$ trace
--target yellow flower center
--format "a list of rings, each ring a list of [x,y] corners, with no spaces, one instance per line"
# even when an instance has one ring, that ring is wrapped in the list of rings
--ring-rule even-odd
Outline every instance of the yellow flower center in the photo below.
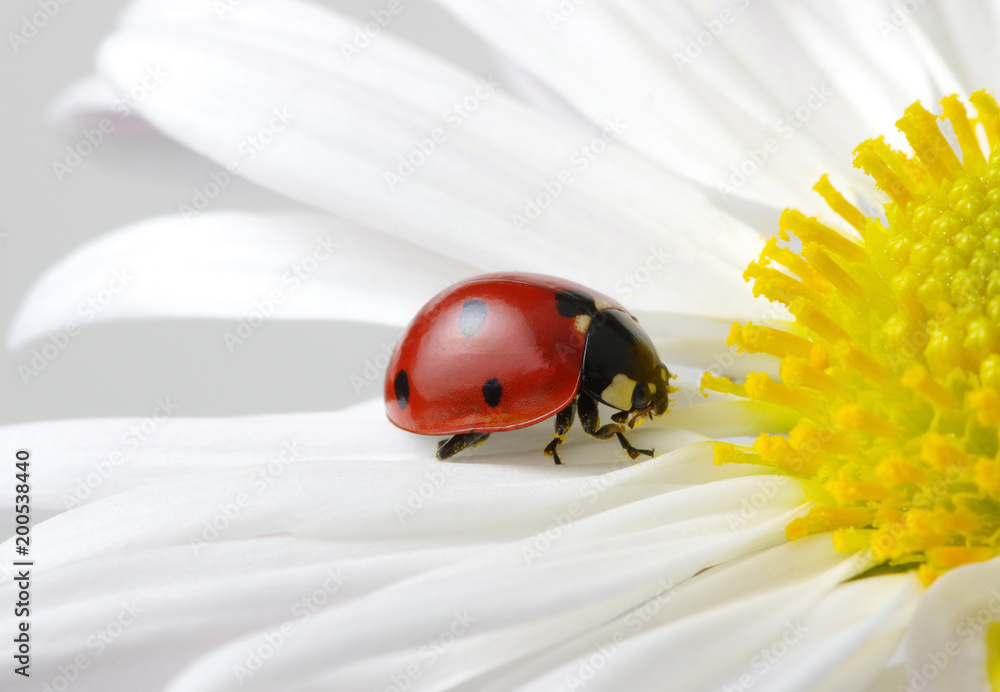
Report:
[[[752,372],[742,385],[706,372],[701,387],[783,405],[796,410],[797,423],[787,436],[760,435],[751,447],[716,444],[715,461],[763,463],[804,479],[814,504],[808,515],[791,522],[785,532],[790,540],[832,529],[838,550],[869,549],[882,563],[897,568],[917,568],[925,584],[952,567],[1000,555],[1000,473],[998,431],[1000,417],[1000,110],[992,97],[982,90],[970,96],[976,117],[953,95],[942,100],[943,113],[960,151],[948,144],[936,117],[915,102],[897,123],[915,153],[911,155],[890,148],[882,138],[865,141],[856,150],[855,165],[865,171],[888,197],[884,220],[866,217],[823,177],[814,188],[844,223],[839,229],[790,209],[782,214],[778,232],[743,276],[754,283],[754,294],[785,305],[795,318],[791,325],[734,324],[728,342],[742,350],[780,358],[780,380]],[[789,247],[793,235],[802,243],[800,251]]]

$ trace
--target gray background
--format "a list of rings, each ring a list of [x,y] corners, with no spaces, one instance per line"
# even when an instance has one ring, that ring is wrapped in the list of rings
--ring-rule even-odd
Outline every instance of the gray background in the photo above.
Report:
[[[16,367],[29,361],[39,341],[13,353],[0,347],[0,423],[73,417],[149,415],[164,396],[179,406],[179,415],[201,416],[332,409],[358,400],[349,377],[363,373],[366,359],[375,358],[397,335],[397,330],[365,325],[329,325],[271,321],[262,326],[253,340],[231,356],[219,339],[221,322],[205,321],[140,322],[88,327],[37,376],[24,385]],[[78,169],[58,182],[51,163],[64,158],[66,145],[79,141],[81,133],[59,130],[44,115],[56,96],[73,81],[90,74],[94,53],[102,37],[111,31],[125,0],[71,0],[15,55],[7,33],[20,31],[23,19],[39,11],[38,0],[5,0],[0,8],[2,34],[0,88],[3,98],[3,153],[0,162],[0,244],[0,320],[5,336],[15,309],[35,278],[59,259],[88,240],[139,219],[177,211],[178,204],[191,199],[192,187],[217,166],[166,141],[154,142],[150,158],[156,163],[140,170],[124,165],[123,154],[134,143],[113,133]],[[490,54],[480,41],[429,0],[406,0],[406,8],[387,29],[483,75],[495,70]],[[238,179],[215,202],[215,209],[294,210],[298,205]],[[337,9],[360,24],[370,19],[368,12],[385,7],[386,0],[328,0],[318,3]],[[377,393],[369,386],[361,395]]]

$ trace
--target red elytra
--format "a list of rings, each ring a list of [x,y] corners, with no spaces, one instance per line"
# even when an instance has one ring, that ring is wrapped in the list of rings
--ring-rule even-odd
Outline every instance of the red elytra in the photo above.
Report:
[[[660,415],[666,410],[669,373],[656,356],[654,347],[631,314],[619,302],[574,282],[538,274],[500,273],[476,276],[453,285],[430,300],[415,316],[396,346],[387,368],[385,384],[386,413],[391,422],[404,430],[425,435],[454,435],[439,445],[438,458],[443,459],[485,440],[489,433],[527,427],[557,414],[556,439],[544,450],[561,463],[555,450],[572,423],[578,402],[585,432],[605,440],[615,434],[632,458],[653,450],[636,450],[624,439],[624,415]],[[599,426],[596,400],[620,409],[613,424]]]

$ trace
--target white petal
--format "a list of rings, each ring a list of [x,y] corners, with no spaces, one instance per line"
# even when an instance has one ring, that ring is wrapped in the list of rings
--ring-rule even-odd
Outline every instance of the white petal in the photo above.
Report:
[[[105,117],[111,113],[116,96],[110,85],[104,80],[96,76],[88,76],[73,83],[62,91],[49,108],[48,117],[56,124],[69,129],[94,122],[96,114]]]
[[[895,123],[905,108],[918,99],[932,102],[945,94],[935,90],[928,68],[921,59],[921,52],[910,39],[908,31],[887,32],[886,23],[895,7],[887,2],[859,3],[848,12],[833,5],[803,5],[792,1],[779,4],[778,13],[790,35],[803,37],[798,42],[805,55],[826,75],[836,81],[838,94],[850,108],[842,123],[831,128],[839,134],[843,133],[856,144],[866,138],[883,133],[894,145],[905,146],[905,138],[896,130]]]
[[[128,117],[132,114],[125,109],[127,95],[117,94],[107,81],[96,76],[89,76],[74,82],[59,95],[49,109],[47,115],[49,119],[62,128],[75,131],[99,126],[101,119],[108,118],[112,120],[115,132],[147,136],[159,134],[147,121],[137,117]]]
[[[610,111],[621,113],[635,123],[624,140],[675,170],[682,171],[715,190],[724,182],[736,188],[730,192],[780,208],[791,205],[810,210],[818,209],[817,198],[805,194],[802,180],[814,181],[824,172],[839,173],[848,184],[869,187],[850,167],[852,149],[862,138],[879,133],[863,128],[874,119],[881,129],[891,129],[900,108],[922,93],[907,93],[905,102],[891,99],[902,91],[892,88],[895,72],[873,73],[866,51],[839,39],[841,25],[852,23],[855,12],[839,12],[836,24],[814,20],[799,3],[746,7],[725,2],[693,3],[642,3],[631,0],[588,2],[586,7],[567,4],[554,8],[525,2],[475,3],[441,0],[444,5],[525,69],[534,73],[595,122],[601,122]],[[897,42],[892,50],[910,60],[906,67],[928,83],[919,54],[909,42]],[[744,182],[732,170],[744,165],[752,170]]]
[[[572,689],[578,679],[597,690],[640,689],[652,679],[673,690],[744,689],[791,690],[858,689],[879,670],[892,649],[864,635],[884,635],[887,642],[900,640],[917,590],[908,579],[868,580],[838,587],[838,583],[862,570],[866,562],[834,553],[828,534],[788,544],[709,570],[645,605],[510,674],[489,689],[509,689],[516,682],[533,681],[525,689]],[[838,666],[844,672],[830,673],[831,666]]]
[[[136,602],[144,611],[134,626],[128,626],[86,683],[100,690],[145,675],[166,676],[172,667],[250,630],[272,630],[288,619],[300,628],[302,647],[321,646],[298,603],[318,590],[316,606],[344,602],[346,612],[334,611],[334,635],[326,625],[318,627],[323,636],[355,636],[337,622],[370,622],[368,646],[383,647],[384,618],[357,620],[356,609],[395,609],[393,598],[425,605],[410,614],[414,630],[403,625],[390,631],[418,633],[436,621],[440,598],[504,608],[493,596],[507,592],[489,582],[524,568],[521,545],[535,546],[536,534],[557,545],[540,547],[540,574],[529,569],[520,579],[538,579],[535,596],[545,602],[542,585],[557,586],[588,563],[610,564],[608,581],[583,579],[579,588],[614,600],[621,584],[642,591],[657,561],[667,561],[680,575],[776,541],[803,494],[797,485],[779,477],[738,477],[747,470],[713,469],[706,448],[695,447],[608,474],[592,475],[597,469],[544,466],[532,467],[365,461],[352,463],[296,459],[291,463],[241,464],[238,447],[229,470],[185,474],[177,480],[151,483],[64,513],[33,527],[39,598],[51,605],[38,611],[45,635],[39,640],[39,676],[47,680],[86,637],[116,619],[126,603]],[[741,499],[764,485],[774,487],[769,504],[739,530],[729,530]],[[140,662],[152,641],[173,651],[151,670]],[[401,578],[396,597],[366,601],[364,594]],[[329,570],[342,571],[348,587],[329,590],[323,585]],[[564,594],[554,607],[576,609]],[[344,667],[352,661],[349,647],[341,647]],[[311,654],[315,665],[326,666],[330,658]],[[9,597],[13,582],[6,582],[0,590]],[[462,559],[466,566],[446,567]]]
[[[562,121],[581,130],[591,130],[598,134],[601,130],[590,121],[550,87],[502,53],[494,50],[493,61],[497,66],[506,89],[517,95],[522,100],[541,113],[548,115],[558,121]]]
[[[834,692],[850,689],[864,689],[877,677],[906,632],[913,612],[924,591],[914,573],[864,579],[839,586],[803,619],[810,632],[788,657],[773,668],[774,689],[792,692],[804,689]]]
[[[240,685],[232,677],[232,666],[242,664],[248,651],[263,642],[263,632],[233,643],[205,657],[173,682],[177,690],[271,689],[294,670],[299,689],[352,689],[382,686],[387,675],[421,661],[420,647],[441,636],[458,617],[471,619],[464,636],[424,670],[421,684],[452,685],[544,648],[662,592],[662,581],[678,583],[704,567],[779,541],[793,506],[801,500],[801,491],[788,486],[741,529],[731,529],[726,518],[748,489],[749,478],[691,487],[636,501],[593,517],[564,524],[548,519],[555,530],[399,583],[361,599],[334,608],[299,626],[268,664]],[[553,512],[573,512],[567,506],[553,508]]]
[[[167,75],[139,106],[141,114],[169,135],[222,164],[238,166],[242,175],[294,198],[455,257],[497,268],[535,270],[564,276],[619,295],[637,269],[652,277],[629,307],[721,316],[761,314],[767,304],[751,299],[739,275],[761,246],[757,234],[714,209],[697,190],[670,176],[640,155],[532,112],[477,79],[383,35],[349,63],[341,53],[343,40],[355,27],[314,8],[283,0],[247,0],[223,22],[203,3],[148,0],[136,5],[131,19],[105,43],[100,58],[100,72],[121,89],[141,81],[152,70]],[[386,173],[398,173],[399,162],[412,154],[418,165],[405,181],[387,183]],[[273,126],[281,129],[249,159],[249,138]],[[531,199],[542,199],[537,220],[515,224],[514,216],[534,216]],[[419,150],[437,130],[441,141],[427,156]],[[583,146],[602,151],[588,158]]]
[[[642,681],[657,680],[670,689],[686,689],[682,682],[702,677],[703,689],[709,689],[703,677],[718,672],[719,663],[730,661],[743,663],[766,637],[771,625],[784,625],[784,620],[800,617],[804,611],[848,573],[843,556],[834,554],[828,540],[812,538],[795,544],[784,544],[713,568],[631,609],[613,620],[566,643],[495,679],[487,689],[564,689],[579,679],[599,689],[643,688]],[[754,622],[752,627],[741,626],[746,621]]]
[[[990,689],[986,666],[986,628],[1000,623],[1000,560],[994,559],[987,562],[965,565],[948,571],[931,585],[913,617],[906,652],[908,683],[912,688],[934,692],[976,692]]]
[[[268,319],[336,319],[404,326],[423,303],[457,277],[478,273],[473,267],[384,234],[318,214],[255,214],[219,212],[184,217],[177,215],[140,222],[88,243],[61,261],[35,283],[21,305],[8,334],[8,347],[16,348],[53,330],[73,331],[91,323],[130,319],[177,318],[213,318],[233,320],[233,334],[239,321],[262,315]]]
[[[905,689],[905,667],[901,664],[889,664],[881,670],[871,682],[867,688],[864,688],[864,692],[884,692],[887,690],[901,690]]]
[[[995,38],[1000,22],[1000,13],[995,3],[983,3],[977,7],[958,4],[953,7],[943,7],[932,4],[916,6],[917,11],[908,11],[908,6],[895,6],[895,18],[906,17],[902,33],[920,33],[924,39],[938,48],[943,66],[954,75],[949,75],[952,84],[945,83],[940,86],[944,90],[957,91],[960,96],[967,95],[969,90],[985,88],[994,93],[1000,84],[995,68],[1000,54]]]
[[[393,582],[462,559],[475,552],[473,547],[457,546],[391,551],[359,547],[346,541],[337,543],[282,536],[211,544],[195,554],[188,545],[151,547],[120,554],[95,556],[65,569],[47,569],[36,562],[31,599],[40,605],[34,613],[32,676],[44,683],[71,675],[69,666],[82,655],[87,666],[72,685],[73,690],[159,690],[178,670],[218,645],[274,623],[309,616],[332,603],[356,598]],[[16,596],[9,580],[0,590],[4,597]],[[16,627],[16,621],[8,616],[0,620],[4,627]]]
[[[540,451],[551,437],[551,423],[492,436],[489,442],[446,464],[432,460],[437,438],[411,434],[393,427],[386,419],[381,399],[341,412],[206,419],[177,417],[178,405],[168,397],[157,402],[156,409],[147,418],[38,422],[0,428],[0,445],[8,449],[29,449],[35,458],[46,461],[35,465],[32,506],[36,521],[131,489],[180,481],[224,471],[238,472],[252,491],[260,488],[259,481],[284,471],[293,462],[322,459],[333,469],[342,469],[359,483],[368,482],[393,494],[390,478],[400,473],[400,484],[418,486],[427,481],[426,474],[451,479],[466,478],[473,487],[500,482],[501,477],[516,482],[531,479],[589,476],[633,464],[614,440],[604,444],[582,434],[578,425],[562,448],[566,468],[558,468]],[[663,454],[704,439],[697,435],[644,425],[630,435],[634,443]],[[0,478],[0,492],[14,493],[14,478]],[[716,479],[720,471],[708,465],[700,479]],[[762,470],[734,470],[723,473],[728,477]],[[347,470],[360,463],[365,471],[360,474]],[[711,456],[710,449],[698,453]]]

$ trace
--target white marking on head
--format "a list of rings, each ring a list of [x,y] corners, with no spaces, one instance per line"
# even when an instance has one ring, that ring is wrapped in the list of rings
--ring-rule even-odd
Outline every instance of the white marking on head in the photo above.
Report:
[[[588,330],[591,323],[591,317],[585,314],[581,314],[576,316],[574,321],[576,330],[584,335]]]
[[[626,375],[622,373],[618,373],[613,379],[611,383],[600,395],[601,400],[614,407],[623,410],[631,410],[634,389],[637,383]]]

